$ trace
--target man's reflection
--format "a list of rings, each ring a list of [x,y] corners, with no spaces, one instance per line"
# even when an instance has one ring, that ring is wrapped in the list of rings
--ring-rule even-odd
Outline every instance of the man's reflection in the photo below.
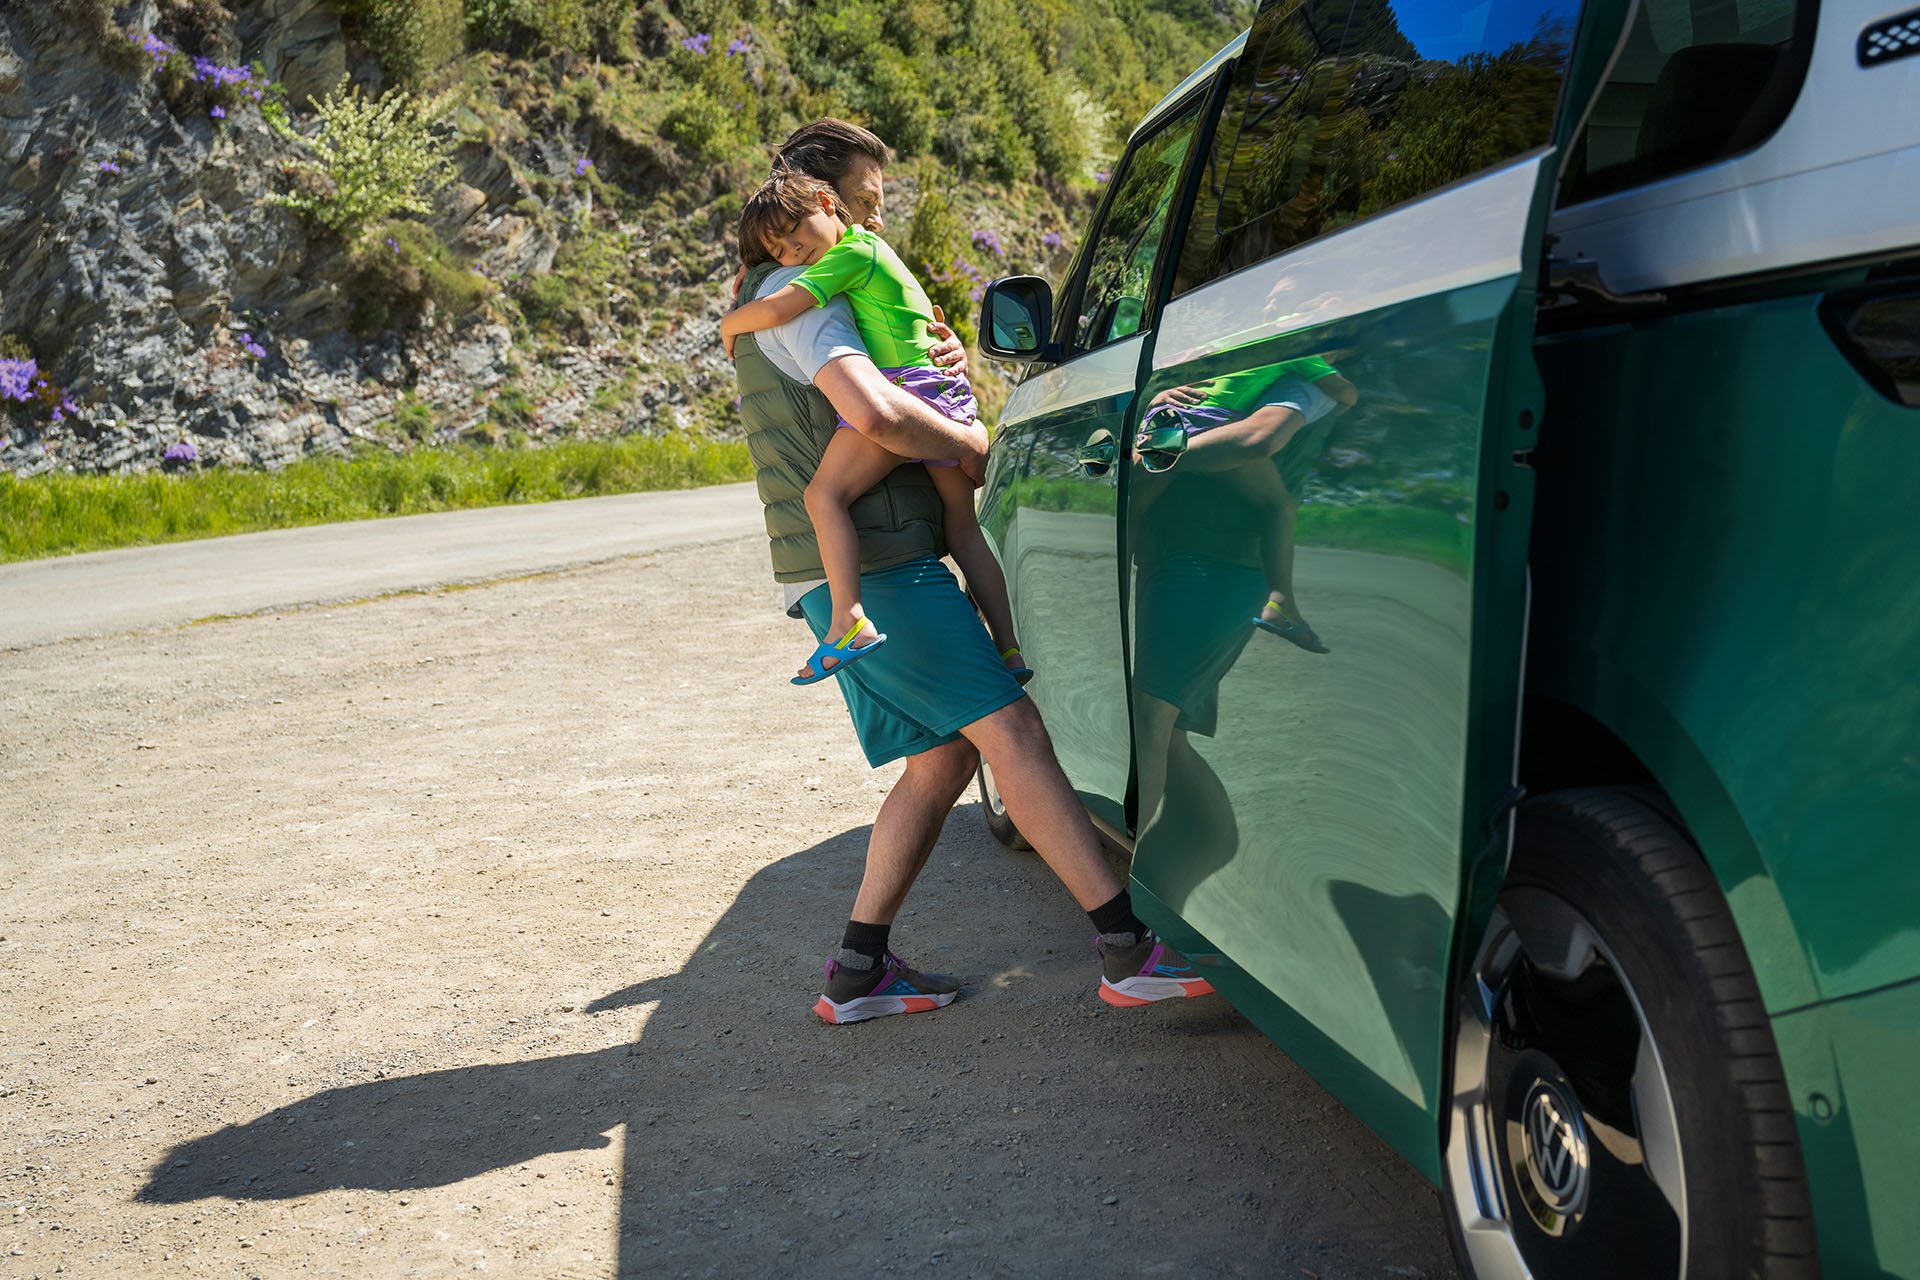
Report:
[[[1213,772],[1188,741],[1190,731],[1211,737],[1217,729],[1219,685],[1253,635],[1269,632],[1313,653],[1329,652],[1302,615],[1294,590],[1295,523],[1305,482],[1340,413],[1357,402],[1358,390],[1326,358],[1315,356],[1271,364],[1164,391],[1154,397],[1141,426],[1130,504],[1133,529],[1136,638],[1135,681],[1141,839],[1159,822],[1177,822],[1185,848],[1210,855],[1181,859],[1181,879],[1168,903],[1177,908],[1187,889],[1231,857],[1237,842],[1231,803]],[[1170,776],[1182,813],[1162,813]]]

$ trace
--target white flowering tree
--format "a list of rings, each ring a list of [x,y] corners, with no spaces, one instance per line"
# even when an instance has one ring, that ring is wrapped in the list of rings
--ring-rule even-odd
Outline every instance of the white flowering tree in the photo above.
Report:
[[[397,213],[431,213],[430,196],[452,175],[451,141],[434,128],[448,105],[445,97],[423,98],[395,88],[375,100],[344,82],[316,106],[321,128],[313,138],[302,138],[288,126],[280,125],[282,133],[308,146],[315,158],[301,164],[307,188],[275,195],[274,199],[353,242],[372,224]]]

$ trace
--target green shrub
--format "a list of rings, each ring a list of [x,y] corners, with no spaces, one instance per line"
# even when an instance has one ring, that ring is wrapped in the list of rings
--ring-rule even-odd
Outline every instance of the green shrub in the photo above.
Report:
[[[440,313],[456,318],[476,311],[495,293],[491,283],[450,251],[425,224],[412,221],[391,221],[381,228],[383,234],[368,237],[354,250],[348,288],[353,300],[351,328],[365,337],[389,329],[406,329],[418,321],[430,301]]]
[[[415,443],[423,442],[432,436],[437,428],[437,416],[432,409],[411,392],[402,396],[396,404],[391,422],[392,427],[404,438]]]
[[[287,136],[308,146],[317,159],[300,163],[299,172],[310,181],[292,191],[276,194],[272,199],[291,208],[353,243],[369,225],[398,213],[431,213],[430,195],[452,175],[451,142],[434,127],[446,106],[445,99],[423,99],[397,89],[372,100],[345,82],[317,106],[322,131],[310,142],[286,129]]]
[[[919,167],[919,200],[898,250],[904,263],[914,272],[933,303],[941,307],[948,322],[965,343],[972,344],[976,335],[975,313],[978,305],[971,295],[977,285],[973,276],[964,269],[972,243],[946,192],[947,182],[939,166],[930,162]]]
[[[460,0],[342,0],[342,10],[362,41],[378,53],[383,67],[395,79],[412,84],[422,84],[464,52],[464,26]]]

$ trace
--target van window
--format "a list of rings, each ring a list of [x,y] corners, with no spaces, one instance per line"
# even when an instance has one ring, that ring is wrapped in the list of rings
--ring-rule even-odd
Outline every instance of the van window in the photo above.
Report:
[[[1758,145],[1776,129],[1790,109],[1803,79],[1811,40],[1812,0],[1645,0],[1640,0],[1623,48],[1570,155],[1560,194],[1561,205],[1576,203],[1730,157]]]
[[[1176,295],[1531,151],[1549,142],[1579,0],[1278,0],[1263,7],[1237,65],[1209,154],[1175,279]]]
[[[1085,352],[1131,335],[1143,327],[1151,279],[1172,205],[1177,196],[1204,95],[1198,95],[1150,134],[1136,141],[1121,167],[1103,217],[1089,247],[1087,269],[1074,324],[1073,350]]]

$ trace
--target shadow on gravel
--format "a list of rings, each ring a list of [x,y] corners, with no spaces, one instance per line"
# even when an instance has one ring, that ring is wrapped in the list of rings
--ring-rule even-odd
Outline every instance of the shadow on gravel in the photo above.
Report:
[[[451,1069],[331,1089],[177,1146],[155,1164],[137,1198],[146,1203],[181,1203],[205,1198],[284,1199],[329,1189],[395,1190],[445,1185],[554,1152],[608,1148],[610,1130],[633,1121],[645,1128],[656,1106],[668,1103],[683,1111],[726,1093],[729,1076],[749,1073],[739,1053],[703,1075],[703,1088],[671,1098],[661,1096],[657,1084],[678,1058],[706,1056],[675,1041],[679,1036],[726,1039],[773,1012],[766,1000],[767,970],[780,970],[782,1021],[808,1009],[812,996],[791,963],[767,964],[763,950],[784,919],[786,935],[815,922],[798,911],[772,911],[773,901],[804,879],[845,881],[836,871],[864,858],[868,829],[861,827],[787,858],[755,876],[681,971],[609,993],[581,1010],[593,1014],[658,1003],[648,1027],[635,1043],[582,1054]],[[766,1028],[759,1026],[754,1041],[764,1047]],[[757,948],[762,963],[747,964]]]
[[[655,1005],[637,1040],[602,1050],[434,1072],[331,1089],[177,1146],[154,1164],[139,1200],[284,1199],[336,1188],[388,1190],[442,1186],[554,1152],[620,1148],[619,1275],[860,1274],[940,1263],[970,1274],[1271,1274],[1282,1259],[1320,1265],[1358,1246],[1370,1263],[1445,1257],[1423,1182],[1354,1122],[1331,1116],[1332,1101],[1220,999],[1117,1012],[1099,1004],[1085,918],[1036,858],[1000,851],[970,805],[955,812],[895,933],[897,947],[919,966],[971,975],[967,995],[943,1013],[828,1029],[811,1017],[821,958],[835,942],[864,859],[866,828],[835,836],[755,874],[680,971],[608,993],[582,1010],[599,1016]],[[1329,1168],[1325,1143],[1361,1150]]]

